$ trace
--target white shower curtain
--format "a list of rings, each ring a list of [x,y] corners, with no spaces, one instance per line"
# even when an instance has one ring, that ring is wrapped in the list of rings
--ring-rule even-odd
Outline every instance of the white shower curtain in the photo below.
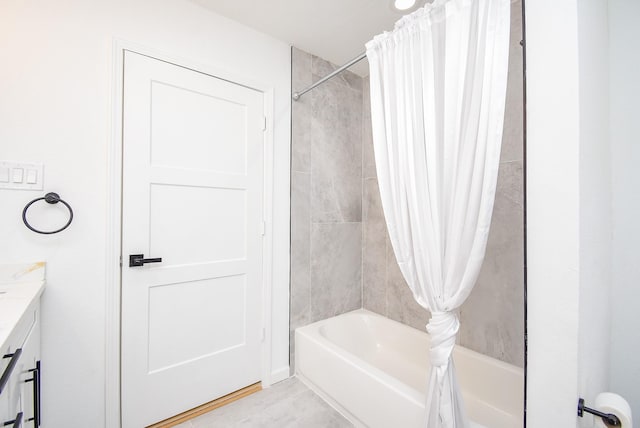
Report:
[[[507,80],[510,14],[510,0],[437,0],[398,21],[393,31],[377,36],[367,44],[367,55],[370,65],[371,101],[374,149],[382,203],[392,245],[401,270],[417,302],[432,313],[427,329],[431,336],[431,370],[426,401],[425,427],[432,428],[467,427],[451,356],[459,326],[458,309],[471,292],[481,268],[491,220],[499,163]]]

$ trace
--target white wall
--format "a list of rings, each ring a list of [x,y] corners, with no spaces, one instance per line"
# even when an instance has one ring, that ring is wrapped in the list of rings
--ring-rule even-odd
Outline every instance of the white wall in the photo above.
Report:
[[[579,267],[579,107],[577,17],[576,0],[537,0],[525,2],[527,88],[527,135],[526,152],[527,172],[527,278],[528,330],[527,425],[531,427],[553,426],[562,427],[576,426],[575,408],[577,400],[577,386]]]
[[[640,332],[638,328],[638,303],[640,299],[640,265],[637,248],[640,243],[640,143],[640,126],[638,101],[640,97],[640,3],[636,0],[609,0],[610,70],[610,132],[612,153],[613,215],[613,242],[612,257],[613,261],[611,354],[611,390],[623,395],[630,402],[636,421],[640,416],[640,366],[638,362],[640,351]]]
[[[576,412],[578,397],[583,396],[591,403],[596,394],[608,388],[608,350],[601,345],[608,342],[610,316],[609,312],[611,227],[609,146],[608,137],[608,57],[606,0],[538,0],[526,2],[527,72],[527,193],[528,333],[529,343],[528,366],[528,398],[527,419],[530,427],[548,426],[550,419],[554,426],[588,426],[592,419],[577,421]]]
[[[611,277],[611,175],[609,134],[608,37],[607,0],[579,0],[578,6],[579,82],[579,109],[580,118],[579,173],[580,203],[579,236],[580,258],[578,378],[578,395],[593,405],[597,393],[609,390],[609,348],[602,345],[608,343],[610,331],[610,309],[609,304]],[[580,419],[580,426],[591,426],[591,416]]]
[[[274,348],[272,356],[272,371],[288,373],[288,349],[289,135],[290,51],[287,45],[221,17],[185,0],[69,0],[63,1],[3,0],[0,5],[0,159],[43,162],[45,166],[45,191],[56,191],[73,206],[76,216],[70,229],[55,236],[41,236],[27,230],[21,223],[20,214],[25,204],[43,192],[0,190],[0,262],[46,260],[48,285],[43,298],[43,420],[46,427],[101,427],[105,425],[105,256],[107,212],[107,157],[112,128],[113,38],[127,40],[273,86],[275,90],[275,202],[280,214],[275,216],[274,233],[277,249],[274,271]],[[47,221],[34,211],[34,221]],[[45,215],[53,217],[53,209]]]

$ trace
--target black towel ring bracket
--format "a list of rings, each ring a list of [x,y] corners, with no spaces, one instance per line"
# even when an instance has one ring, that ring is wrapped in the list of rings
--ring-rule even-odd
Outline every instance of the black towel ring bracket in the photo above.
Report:
[[[70,205],[65,201],[56,193],[50,192],[43,197],[37,198],[29,202],[24,208],[22,214],[22,219],[26,227],[34,232],[41,234],[53,234],[58,233],[64,230],[69,227],[73,219],[73,211]],[[56,230],[50,231],[42,231],[37,229],[30,225],[27,219],[27,212],[30,207],[36,202],[41,201],[39,200],[43,200],[50,204],[56,204],[60,202],[68,209],[69,213],[69,219],[66,224],[62,227]]]

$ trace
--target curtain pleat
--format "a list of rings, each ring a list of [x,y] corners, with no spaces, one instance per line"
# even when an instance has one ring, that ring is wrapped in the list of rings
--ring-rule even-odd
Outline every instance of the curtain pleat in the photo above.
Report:
[[[431,338],[430,360],[431,368],[425,406],[425,428],[458,428],[467,426],[451,355],[459,328],[458,309],[468,296],[476,282],[483,261],[490,225],[498,172],[507,82],[510,17],[510,0],[436,0],[397,22],[393,31],[380,34],[367,44],[367,55],[370,65],[371,107],[374,149],[383,208],[393,249],[402,273],[417,302],[432,313],[427,328]]]

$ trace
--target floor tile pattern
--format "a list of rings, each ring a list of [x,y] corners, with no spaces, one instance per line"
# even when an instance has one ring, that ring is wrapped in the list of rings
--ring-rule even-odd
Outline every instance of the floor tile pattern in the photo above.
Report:
[[[278,383],[266,389],[179,425],[176,427],[183,428],[351,428],[353,425],[295,377]]]

